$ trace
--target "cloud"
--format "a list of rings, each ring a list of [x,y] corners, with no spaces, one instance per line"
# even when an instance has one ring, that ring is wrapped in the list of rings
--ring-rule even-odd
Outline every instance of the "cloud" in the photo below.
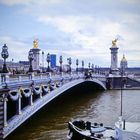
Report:
[[[119,0],[114,2],[110,0],[102,1],[82,0],[78,1],[72,0],[46,0],[35,1],[33,0],[1,0],[0,3],[11,6],[16,5],[22,5],[20,10],[24,15],[32,17],[40,26],[44,25],[44,31],[42,31],[42,35],[38,33],[39,39],[40,46],[42,47],[42,50],[46,50],[49,52],[55,53],[59,55],[63,54],[65,58],[71,56],[75,59],[77,58],[84,59],[88,62],[89,59],[102,65],[110,66],[110,53],[111,41],[119,35],[120,37],[118,42],[119,50],[119,59],[121,59],[123,53],[126,53],[126,57],[131,60],[135,61],[135,64],[139,65],[140,59],[138,56],[137,52],[132,50],[139,50],[140,42],[139,44],[139,39],[140,29],[139,31],[140,13],[139,0],[132,0],[134,1],[126,0]],[[7,41],[17,48],[17,46],[21,46],[21,48],[31,47],[30,44],[19,39],[17,40],[13,39],[11,36],[9,40],[5,38],[5,41]],[[34,28],[35,31],[38,32],[38,27]],[[134,65],[134,63],[130,60],[130,65]],[[22,53],[16,51],[17,55]],[[26,52],[28,52],[26,48]]]
[[[78,45],[79,45],[83,48],[99,50],[99,51],[103,51],[103,49],[100,50],[100,48],[104,48],[104,47],[109,44],[104,44],[106,39],[108,40],[109,39],[116,36],[120,32],[121,28],[121,26],[119,23],[108,21],[109,20],[104,21],[104,24],[102,24],[102,21],[96,19],[96,20],[91,16],[81,16],[83,17],[75,16],[61,16],[53,17],[43,16],[45,17],[41,17],[38,19],[40,22],[47,23],[45,24],[49,23],[56,27],[60,30],[65,34],[69,34],[73,42],[73,44]],[[95,48],[98,47],[98,49]]]
[[[11,61],[13,58],[14,60],[14,61],[18,62],[20,60],[28,60],[28,52],[30,47],[31,46],[23,41],[17,40],[8,36],[0,36],[1,43],[2,42],[6,43],[6,44],[8,48],[9,56],[8,60]],[[1,44],[2,47],[4,44]]]
[[[7,5],[13,6],[12,5],[25,4],[29,3],[33,0],[23,0],[25,1],[21,0],[1,0],[0,3]]]
[[[139,0],[122,0],[125,2],[129,4],[139,4]]]
[[[7,5],[13,6],[14,5],[45,5],[43,4],[48,5],[53,4],[57,4],[65,0],[46,0],[48,1],[44,0],[37,1],[31,0],[1,0],[0,3]]]

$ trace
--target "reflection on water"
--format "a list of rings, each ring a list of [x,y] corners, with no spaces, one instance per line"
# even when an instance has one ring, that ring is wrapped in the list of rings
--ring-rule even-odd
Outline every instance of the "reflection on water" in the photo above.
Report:
[[[93,122],[102,122],[106,125],[113,126],[114,123],[117,119],[120,113],[120,91],[118,90],[113,90],[111,91],[105,91],[85,93],[79,92],[66,95],[66,94],[58,98],[54,101],[52,102],[35,115],[30,119],[16,131],[6,139],[9,140],[66,140],[66,138],[68,131],[67,126],[67,122],[72,119],[82,119],[86,121],[87,120]],[[130,117],[133,113],[139,113],[140,115],[140,104],[139,100],[140,98],[140,94],[139,90],[126,90],[124,91],[123,92],[123,114],[126,118]]]

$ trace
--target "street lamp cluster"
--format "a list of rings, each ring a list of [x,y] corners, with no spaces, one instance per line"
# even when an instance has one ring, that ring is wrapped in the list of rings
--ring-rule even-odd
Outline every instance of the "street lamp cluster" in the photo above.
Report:
[[[6,64],[6,59],[7,59],[9,55],[8,50],[8,48],[5,43],[4,46],[3,45],[1,55],[4,60],[2,71],[2,73],[8,73],[8,70]],[[32,62],[34,58],[34,55],[32,49],[28,52],[29,67],[29,71],[27,72],[31,73],[35,70],[33,70]],[[102,73],[104,72],[100,70],[100,67],[90,63],[88,63],[88,70],[92,70],[92,72],[97,73]],[[50,53],[48,53],[46,59],[46,60],[48,64],[47,68],[47,72],[50,72],[51,68],[50,70],[50,66],[51,58]],[[62,73],[63,71],[62,67],[63,61],[63,59],[62,54],[59,58],[60,68],[59,67],[59,72]],[[68,65],[69,67],[68,72],[71,73],[72,69],[71,71],[72,60],[70,56],[69,58],[67,58]],[[80,60],[76,59],[76,70],[77,74],[79,70],[79,61]],[[85,69],[84,66],[85,65],[83,60],[81,61],[82,63],[81,62],[82,67],[81,72],[84,72]],[[43,51],[43,55],[44,57],[44,53]]]

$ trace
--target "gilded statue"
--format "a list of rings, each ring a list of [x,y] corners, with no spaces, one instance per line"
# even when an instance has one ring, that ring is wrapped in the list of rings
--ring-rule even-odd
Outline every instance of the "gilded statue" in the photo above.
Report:
[[[38,47],[38,40],[36,38],[33,42],[33,48],[37,49]]]
[[[116,43],[118,39],[116,39],[112,41],[112,46],[116,46]]]

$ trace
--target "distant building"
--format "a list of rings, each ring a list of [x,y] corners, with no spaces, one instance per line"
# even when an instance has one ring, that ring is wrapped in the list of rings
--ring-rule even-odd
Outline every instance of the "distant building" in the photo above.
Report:
[[[140,67],[132,67],[130,68],[130,67],[126,69],[128,70],[126,70],[128,74],[132,74],[136,76],[140,76]]]
[[[26,66],[28,66],[29,68],[30,63],[29,65],[29,61],[19,61],[19,64]]]
[[[28,71],[29,67],[29,61],[18,61],[20,62],[7,61],[6,63],[9,73],[13,73],[13,70],[15,72],[26,73]],[[0,73],[2,70],[3,65],[3,61],[1,58],[0,60]]]
[[[124,75],[124,72],[125,74],[127,67],[128,69],[128,64],[126,59],[124,54],[123,57],[120,63],[120,68]]]
[[[50,63],[51,68],[55,68],[56,66],[56,55],[55,54],[51,54],[50,57],[51,62]]]

